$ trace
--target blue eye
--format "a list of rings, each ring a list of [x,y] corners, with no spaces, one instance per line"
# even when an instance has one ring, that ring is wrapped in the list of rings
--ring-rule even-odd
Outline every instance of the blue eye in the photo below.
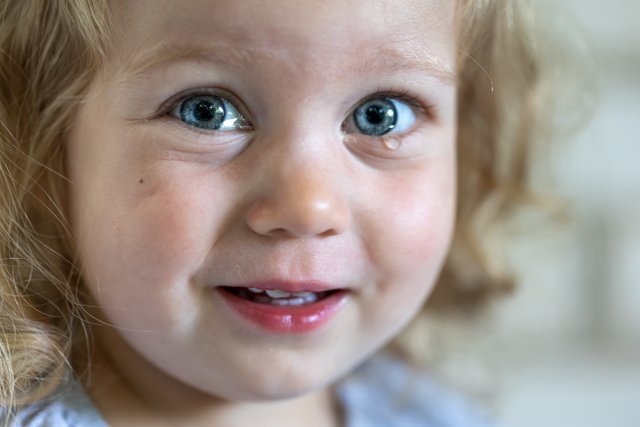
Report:
[[[186,98],[174,109],[173,114],[178,117],[185,123],[191,126],[207,130],[244,130],[252,128],[247,121],[229,101],[219,96],[211,95],[194,95]]]
[[[410,106],[403,102],[395,99],[381,97],[367,100],[356,108],[353,113],[353,121],[358,131],[366,135],[373,136],[381,136],[389,133],[395,130],[397,132],[403,132],[411,128],[415,120],[415,114]]]

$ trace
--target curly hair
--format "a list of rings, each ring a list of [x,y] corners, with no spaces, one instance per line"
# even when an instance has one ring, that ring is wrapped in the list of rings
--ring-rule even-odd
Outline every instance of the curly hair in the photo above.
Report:
[[[0,0],[0,407],[12,408],[39,400],[54,391],[73,367],[73,352],[89,343],[89,323],[82,304],[80,275],[73,257],[71,233],[65,212],[67,183],[64,161],[65,134],[88,86],[109,53],[110,27],[107,1],[83,0]],[[425,306],[424,312],[446,312],[483,306],[493,296],[511,288],[513,283],[501,262],[485,243],[487,229],[509,217],[527,196],[529,156],[542,118],[541,82],[545,80],[539,64],[540,49],[531,31],[532,12],[527,2],[520,0],[458,0],[458,178],[457,226],[452,249],[434,293]]]
[[[70,234],[64,211],[65,193],[63,138],[77,104],[105,54],[108,27],[106,23],[106,6],[90,0],[58,0],[44,1],[0,1],[0,406],[9,408],[38,400],[57,387],[65,371],[77,333],[84,328],[79,321],[81,308],[77,293],[77,273],[69,251]]]

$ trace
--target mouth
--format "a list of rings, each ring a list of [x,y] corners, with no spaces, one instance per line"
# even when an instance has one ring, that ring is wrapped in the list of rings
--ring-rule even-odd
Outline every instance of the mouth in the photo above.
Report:
[[[273,283],[251,284],[254,286],[220,286],[215,288],[215,293],[234,318],[238,316],[263,331],[279,334],[303,334],[320,329],[338,314],[350,299],[350,290],[341,288],[330,289],[326,284],[312,283],[300,284],[284,283]],[[272,289],[278,287],[285,287],[289,289]]]
[[[271,305],[284,307],[289,306],[302,306],[315,303],[323,300],[341,291],[340,289],[336,289],[327,291],[315,292],[308,291],[300,292],[291,292],[275,289],[264,289],[252,287],[245,288],[243,287],[220,287],[224,291],[230,293],[240,298],[259,304]]]

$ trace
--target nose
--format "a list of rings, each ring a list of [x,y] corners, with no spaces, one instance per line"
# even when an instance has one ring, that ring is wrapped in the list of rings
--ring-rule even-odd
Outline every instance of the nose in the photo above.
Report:
[[[250,229],[261,235],[306,237],[315,236],[329,236],[343,233],[348,227],[351,220],[351,215],[344,188],[340,182],[344,178],[335,167],[328,169],[319,165],[323,162],[308,156],[301,158],[293,156],[281,156],[264,169],[264,173],[259,174],[259,189],[254,196],[246,213],[245,220]]]

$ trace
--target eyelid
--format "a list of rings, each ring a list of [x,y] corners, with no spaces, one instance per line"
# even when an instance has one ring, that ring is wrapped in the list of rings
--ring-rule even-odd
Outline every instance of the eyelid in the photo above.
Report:
[[[158,116],[165,116],[169,114],[173,111],[183,102],[188,98],[194,96],[215,96],[220,98],[231,104],[237,111],[242,118],[253,127],[253,122],[249,119],[250,116],[245,105],[239,98],[229,91],[227,90],[216,88],[196,88],[183,91],[173,96],[160,105]]]
[[[344,132],[346,128],[355,127],[353,115],[355,111],[362,105],[371,100],[382,98],[398,101],[406,104],[412,109],[415,116],[416,123],[407,131],[401,133],[387,134],[377,136],[373,135],[360,134],[356,132],[358,138],[372,138],[383,141],[390,139],[396,140],[412,133],[415,128],[419,127],[421,122],[432,122],[436,120],[435,105],[424,101],[423,99],[408,92],[403,90],[378,90],[359,100],[349,112],[342,126]]]
[[[408,159],[418,157],[425,153],[429,146],[423,137],[416,137],[423,134],[433,125],[437,125],[438,118],[437,104],[425,101],[425,98],[402,90],[379,90],[364,97],[352,108],[343,123],[342,128],[345,143],[350,150],[368,161],[377,162],[397,161],[401,159]],[[356,129],[354,114],[358,108],[369,101],[378,98],[384,98],[403,103],[405,107],[411,109],[414,117],[412,126],[403,131],[386,133],[381,135],[370,135],[352,130]]]
[[[434,113],[433,110],[436,105],[424,101],[419,97],[414,95],[407,91],[401,90],[379,90],[370,94],[358,101],[349,114],[351,115],[356,108],[370,100],[378,98],[385,98],[397,100],[405,103],[413,108],[417,115],[433,118]]]

